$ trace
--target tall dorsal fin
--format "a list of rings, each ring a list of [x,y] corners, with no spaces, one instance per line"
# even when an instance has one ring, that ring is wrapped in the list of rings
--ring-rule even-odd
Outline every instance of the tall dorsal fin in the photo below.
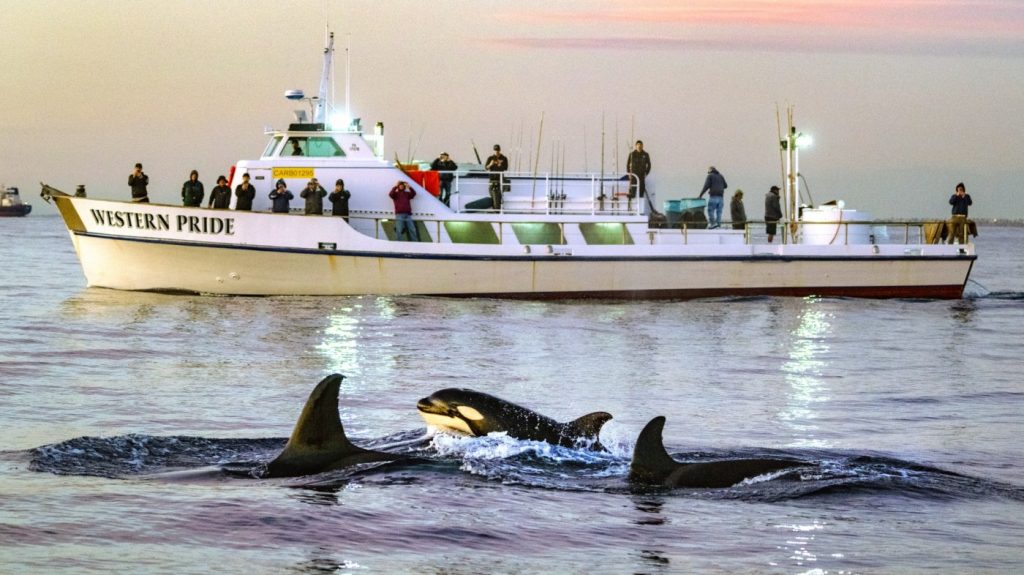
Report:
[[[569,428],[573,431],[575,436],[588,438],[597,438],[604,424],[614,417],[606,412],[594,412],[582,416],[568,423]]]
[[[665,416],[657,416],[650,421],[641,432],[637,440],[631,464],[629,477],[630,481],[648,484],[661,484],[670,473],[681,465],[673,460],[664,447],[662,436],[663,428],[666,420]]]
[[[283,451],[268,466],[268,476],[302,475],[322,471],[326,465],[344,456],[365,451],[349,442],[342,426],[338,410],[339,387],[345,376],[338,374],[332,374],[323,379],[310,394],[290,438]]]

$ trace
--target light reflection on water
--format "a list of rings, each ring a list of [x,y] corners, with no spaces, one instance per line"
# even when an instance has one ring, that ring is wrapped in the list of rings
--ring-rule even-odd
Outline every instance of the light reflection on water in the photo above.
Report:
[[[794,447],[814,447],[823,448],[832,447],[831,441],[819,435],[818,411],[829,399],[827,386],[822,376],[830,367],[824,358],[830,350],[827,343],[831,327],[827,313],[817,307],[815,300],[810,299],[799,317],[799,325],[790,335],[788,360],[781,367],[791,391],[786,408],[778,416],[794,431],[794,437],[790,445]]]

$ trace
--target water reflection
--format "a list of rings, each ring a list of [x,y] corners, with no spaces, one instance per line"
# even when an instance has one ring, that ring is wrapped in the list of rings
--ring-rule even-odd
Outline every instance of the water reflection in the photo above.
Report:
[[[666,523],[666,519],[662,513],[662,509],[664,505],[664,501],[660,499],[653,499],[644,498],[640,499],[634,499],[634,507],[643,514],[632,521],[637,525],[661,525]]]
[[[358,342],[360,327],[360,314],[356,313],[362,309],[362,303],[357,303],[353,305],[343,307],[336,311],[330,316],[328,325],[324,330],[323,338],[316,348],[325,358],[328,371],[334,373],[351,373],[361,371]]]
[[[813,520],[808,523],[780,525],[776,528],[788,531],[787,539],[781,549],[789,553],[789,559],[793,561],[796,566],[801,567],[812,565],[818,561],[818,556],[812,548],[816,543],[816,533],[825,529],[825,525],[820,520]],[[811,573],[816,571],[807,571]]]
[[[788,348],[788,359],[781,367],[789,387],[786,406],[778,416],[793,430],[792,446],[801,447],[829,447],[830,443],[819,436],[819,427],[817,421],[821,404],[829,400],[828,389],[821,375],[828,365],[822,358],[830,350],[827,340],[832,328],[830,315],[821,309],[821,302],[809,300],[800,315],[799,323],[792,333]]]

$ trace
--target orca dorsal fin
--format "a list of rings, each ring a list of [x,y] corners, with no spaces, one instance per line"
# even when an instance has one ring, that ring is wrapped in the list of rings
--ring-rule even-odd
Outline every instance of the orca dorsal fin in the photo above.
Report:
[[[613,418],[612,414],[605,412],[593,412],[582,416],[568,423],[568,426],[573,432],[575,436],[588,438],[597,438],[604,424]]]
[[[672,459],[664,447],[662,434],[666,418],[662,416],[657,416],[650,421],[641,432],[637,440],[630,468],[629,481],[648,484],[661,484],[680,464]]]
[[[365,451],[351,443],[347,438],[340,420],[338,409],[339,388],[344,376],[339,374],[332,374],[323,379],[311,393],[284,449],[267,467],[269,477],[302,475],[320,471],[331,462],[345,456]]]

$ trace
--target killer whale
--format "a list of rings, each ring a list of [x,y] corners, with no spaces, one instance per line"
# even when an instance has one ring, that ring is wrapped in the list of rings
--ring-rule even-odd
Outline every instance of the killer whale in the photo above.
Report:
[[[704,488],[723,488],[732,486],[752,477],[785,469],[804,466],[809,464],[798,460],[781,458],[775,459],[739,459],[709,462],[681,463],[673,460],[664,447],[662,433],[666,419],[663,415],[652,419],[641,432],[638,438],[630,466],[629,481],[633,483],[671,487]]]
[[[289,477],[315,474],[366,463],[394,461],[406,458],[399,455],[363,449],[351,443],[347,438],[340,420],[338,409],[339,388],[344,376],[339,374],[332,374],[321,380],[311,393],[288,441],[281,453],[267,465],[263,477]]]
[[[578,447],[585,442],[590,442],[590,449],[603,450],[597,438],[603,425],[613,417],[608,412],[593,412],[569,422],[561,423],[529,409],[489,394],[464,388],[445,388],[417,401],[417,408],[421,416],[428,424],[455,430],[475,436],[483,436],[495,432],[505,432],[510,436],[520,439],[542,441],[570,448]]]

